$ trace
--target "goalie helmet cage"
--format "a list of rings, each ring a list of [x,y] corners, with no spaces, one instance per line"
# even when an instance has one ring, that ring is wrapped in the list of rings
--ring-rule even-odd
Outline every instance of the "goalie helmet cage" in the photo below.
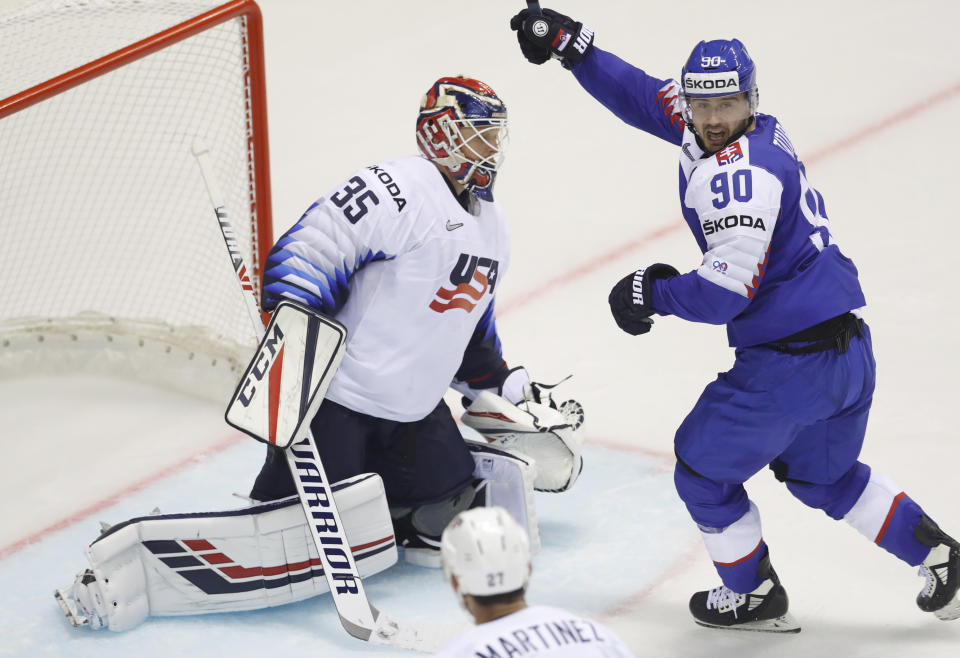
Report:
[[[259,290],[260,269],[272,242],[261,12],[253,0],[0,0],[0,169],[0,376],[70,370],[131,376],[225,401],[258,343],[191,148],[195,138],[205,142],[255,289]]]

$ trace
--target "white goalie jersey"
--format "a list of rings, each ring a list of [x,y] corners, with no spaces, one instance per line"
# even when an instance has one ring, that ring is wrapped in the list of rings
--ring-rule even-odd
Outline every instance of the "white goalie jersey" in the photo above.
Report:
[[[386,161],[358,170],[348,180],[317,201],[278,242],[268,258],[264,280],[264,307],[269,309],[283,298],[301,302],[337,319],[348,328],[346,352],[325,398],[364,414],[403,422],[416,421],[432,411],[448,389],[463,361],[465,350],[478,327],[496,339],[492,310],[493,297],[509,262],[509,233],[499,204],[473,198],[473,213],[466,211],[457,201],[438,169],[423,157],[411,156]]]

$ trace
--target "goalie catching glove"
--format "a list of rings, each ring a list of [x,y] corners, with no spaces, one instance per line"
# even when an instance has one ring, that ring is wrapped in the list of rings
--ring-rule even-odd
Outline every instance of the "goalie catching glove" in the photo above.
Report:
[[[535,462],[536,470],[534,489],[538,491],[553,492],[565,491],[572,487],[581,472],[583,436],[580,430],[584,417],[582,406],[574,400],[568,400],[558,405],[554,402],[550,391],[554,386],[532,383],[527,386],[525,398],[515,405],[503,398],[488,391],[481,392],[465,411],[461,418],[462,422],[482,435],[487,442],[500,449],[530,457]]]

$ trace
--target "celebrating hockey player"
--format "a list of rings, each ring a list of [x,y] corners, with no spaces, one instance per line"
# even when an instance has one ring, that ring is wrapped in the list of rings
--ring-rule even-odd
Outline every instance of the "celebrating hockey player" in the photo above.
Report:
[[[749,500],[742,484],[766,465],[799,501],[849,525],[909,565],[918,565],[927,583],[917,598],[918,607],[943,619],[959,618],[960,546],[893,482],[858,461],[876,379],[870,332],[860,313],[865,304],[856,269],[832,239],[822,196],[812,186],[783,125],[773,116],[759,113],[756,66],[739,40],[700,41],[689,55],[678,81],[657,79],[595,46],[591,28],[547,8],[540,15],[524,10],[510,20],[525,58],[537,65],[556,57],[591,95],[627,123],[680,147],[680,196],[682,212],[703,254],[702,263],[686,274],[660,262],[640,267],[617,283],[608,296],[616,324],[633,336],[650,332],[655,314],[726,326],[730,345],[736,350],[734,367],[709,384],[675,435],[675,484],[701,534],[723,584],[692,596],[689,607],[696,621],[704,626],[794,632],[800,628],[788,613],[788,597],[772,566],[756,505]]]
[[[525,594],[532,571],[529,544],[525,530],[501,507],[483,507],[459,513],[442,534],[441,551],[444,574],[460,603],[474,619],[477,626],[450,641],[436,656],[452,658],[463,656],[509,656],[520,655],[625,658],[633,655],[610,630],[595,622],[554,607],[526,605]]]
[[[532,383],[523,367],[507,368],[494,322],[494,298],[509,264],[510,244],[506,219],[492,195],[507,135],[507,107],[488,85],[463,76],[438,79],[423,97],[415,128],[420,154],[388,160],[358,170],[316,202],[276,243],[266,262],[261,306],[268,311],[288,299],[333,317],[347,328],[345,355],[310,426],[361,575],[371,575],[395,563],[400,545],[408,562],[440,567],[440,535],[450,520],[463,509],[495,504],[506,507],[538,546],[532,489],[562,491],[572,486],[580,472],[582,410],[572,401],[555,405],[548,386]],[[110,527],[86,549],[91,566],[56,596],[71,623],[123,631],[152,616],[256,609],[304,599],[328,591],[283,450],[272,445],[251,491],[252,507],[220,513],[147,516]],[[464,422],[484,436],[486,442],[466,443],[443,397],[451,385],[468,399]]]

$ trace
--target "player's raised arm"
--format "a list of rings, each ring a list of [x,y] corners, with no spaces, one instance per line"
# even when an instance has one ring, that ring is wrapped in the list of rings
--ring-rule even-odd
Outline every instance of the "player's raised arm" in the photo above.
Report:
[[[675,81],[658,79],[631,65],[614,55],[595,46],[593,30],[582,23],[550,9],[542,9],[542,15],[535,15],[525,8],[511,19],[510,26],[516,33],[521,50],[526,59],[533,64],[542,64],[551,58],[558,59],[564,67],[570,70],[585,90],[627,124],[643,130],[674,144],[680,145],[685,123],[679,111],[678,97],[680,88]]]

